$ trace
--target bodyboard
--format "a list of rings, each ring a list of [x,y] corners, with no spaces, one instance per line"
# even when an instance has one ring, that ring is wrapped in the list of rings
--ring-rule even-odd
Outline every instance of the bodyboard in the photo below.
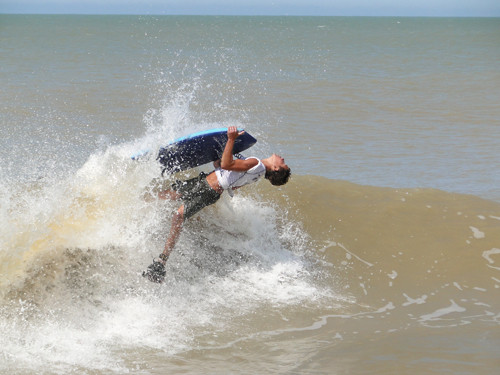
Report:
[[[171,173],[185,170],[215,161],[221,158],[227,141],[227,128],[218,128],[191,134],[177,139],[159,150],[157,158],[164,168],[164,172]],[[246,132],[234,140],[233,154],[241,152],[253,146],[258,141],[252,136]],[[242,129],[237,130],[242,132]]]

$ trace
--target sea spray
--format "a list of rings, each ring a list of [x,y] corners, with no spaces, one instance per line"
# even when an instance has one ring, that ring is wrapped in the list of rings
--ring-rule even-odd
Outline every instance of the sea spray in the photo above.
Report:
[[[227,332],[233,319],[251,315],[264,304],[282,309],[326,298],[331,292],[317,288],[304,257],[306,242],[300,229],[291,230],[278,208],[250,196],[225,197],[217,206],[208,208],[187,223],[180,240],[167,266],[167,280],[162,286],[150,283],[140,275],[152,258],[161,252],[168,231],[170,214],[176,207],[175,203],[146,199],[152,184],[158,183],[160,170],[154,157],[139,162],[130,159],[131,144],[122,144],[92,154],[81,168],[63,178],[48,178],[38,182],[35,188],[30,185],[7,186],[2,196],[10,204],[1,210],[3,216],[9,211],[2,239],[5,246],[0,254],[3,268],[1,292],[2,340],[5,356],[1,371],[10,371],[20,365],[33,370],[43,364],[56,373],[65,373],[80,368],[121,372],[127,368],[126,361],[117,351],[157,350],[166,356],[195,348],[209,332]],[[160,182],[167,187],[171,176]]]

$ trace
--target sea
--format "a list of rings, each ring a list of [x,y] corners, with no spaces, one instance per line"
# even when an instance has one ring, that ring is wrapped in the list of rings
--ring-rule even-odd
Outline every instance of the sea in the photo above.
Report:
[[[0,374],[444,374],[497,374],[500,364],[500,18],[171,16],[1,15],[0,29]],[[236,125],[259,140],[245,155],[264,158],[277,152],[293,170],[289,184],[277,188],[263,180],[222,199],[188,220],[166,267],[166,282],[155,285],[142,277],[142,273],[163,248],[177,202],[156,200],[157,193],[176,181],[211,169],[211,165],[163,177],[155,153],[174,139],[198,131]],[[150,150],[144,158],[131,159],[139,150]]]

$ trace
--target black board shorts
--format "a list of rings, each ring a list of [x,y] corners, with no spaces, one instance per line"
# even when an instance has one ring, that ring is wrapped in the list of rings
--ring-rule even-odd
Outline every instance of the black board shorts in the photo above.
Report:
[[[180,196],[180,198],[184,205],[184,220],[189,218],[205,207],[215,203],[222,196],[209,185],[206,179],[206,174],[202,172],[199,176],[185,181],[181,181],[179,180],[172,184],[172,189],[176,191]]]

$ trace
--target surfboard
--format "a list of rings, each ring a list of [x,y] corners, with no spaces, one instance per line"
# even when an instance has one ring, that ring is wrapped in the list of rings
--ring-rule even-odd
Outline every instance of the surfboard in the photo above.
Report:
[[[227,128],[216,128],[195,133],[176,139],[164,147],[160,148],[157,158],[164,168],[164,173],[172,173],[182,171],[215,161],[221,158],[227,139]],[[244,134],[236,138],[233,150],[233,154],[241,152],[249,148],[258,141],[246,131]],[[134,159],[142,156],[138,154],[132,158]],[[242,132],[242,129],[237,130]]]

